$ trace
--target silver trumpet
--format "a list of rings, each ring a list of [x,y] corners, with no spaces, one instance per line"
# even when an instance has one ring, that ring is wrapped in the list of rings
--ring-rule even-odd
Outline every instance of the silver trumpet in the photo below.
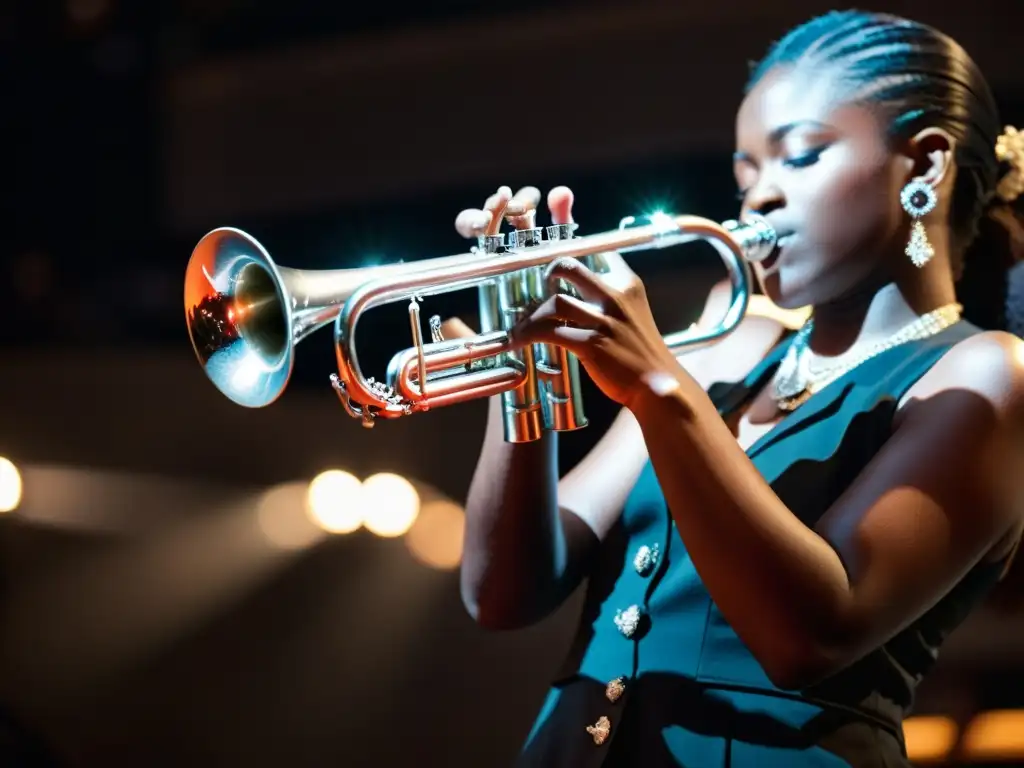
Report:
[[[730,305],[718,325],[704,330],[695,326],[663,337],[674,354],[717,341],[733,331],[746,314],[751,292],[750,262],[763,260],[776,248],[777,235],[761,216],[719,223],[694,216],[656,214],[642,223],[628,216],[617,229],[585,236],[575,235],[575,225],[555,225],[478,238],[478,246],[465,253],[414,262],[353,269],[310,271],[279,267],[255,238],[235,228],[217,228],[203,237],[193,251],[185,276],[185,311],[191,343],[208,377],[225,396],[244,407],[264,407],[285,391],[293,368],[296,344],[313,332],[334,321],[337,372],[330,377],[346,411],[370,428],[378,418],[389,419],[496,395],[502,396],[506,441],[519,443],[539,439],[545,430],[570,431],[586,426],[577,358],[562,348],[544,343],[514,348],[509,331],[532,308],[552,294],[543,276],[547,265],[560,258],[577,258],[599,274],[607,269],[601,255],[612,251],[623,254],[702,240],[713,245],[725,263],[732,289]],[[385,382],[364,377],[355,349],[356,327],[364,312],[385,304],[407,300],[413,345],[392,357]],[[430,341],[424,342],[420,306],[424,297],[473,288],[478,290],[480,333],[470,338],[443,339],[438,316],[429,319]],[[571,286],[561,285],[554,290],[571,291]]]

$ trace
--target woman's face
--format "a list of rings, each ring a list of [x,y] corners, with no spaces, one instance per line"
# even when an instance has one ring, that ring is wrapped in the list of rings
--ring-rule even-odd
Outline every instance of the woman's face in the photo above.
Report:
[[[821,306],[857,294],[886,274],[885,265],[901,255],[907,224],[898,197],[906,179],[905,164],[887,147],[881,122],[867,107],[836,103],[837,87],[828,73],[777,69],[764,77],[743,101],[737,117],[737,142],[734,171],[743,199],[743,212],[761,212],[772,224],[780,235],[780,247],[773,256],[753,268],[766,295],[782,308]]]

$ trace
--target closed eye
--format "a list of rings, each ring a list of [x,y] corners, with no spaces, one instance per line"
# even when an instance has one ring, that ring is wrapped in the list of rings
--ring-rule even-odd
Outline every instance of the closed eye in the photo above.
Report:
[[[783,160],[782,162],[784,166],[794,169],[800,169],[808,167],[816,163],[828,146],[825,145],[806,152],[802,154]],[[749,189],[741,189],[736,194],[736,198],[739,202],[743,202],[749,193]]]
[[[811,166],[819,160],[826,147],[821,147],[783,161],[787,167],[799,169]]]

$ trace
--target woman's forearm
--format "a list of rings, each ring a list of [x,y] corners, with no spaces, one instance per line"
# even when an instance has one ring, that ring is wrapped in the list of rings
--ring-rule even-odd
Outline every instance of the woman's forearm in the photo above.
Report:
[[[793,678],[793,669],[801,663],[800,656],[815,652],[849,593],[849,582],[837,553],[819,536],[805,526],[787,508],[744,455],[735,438],[702,391],[682,374],[675,389],[667,393],[644,395],[634,410],[646,440],[651,460],[676,525],[695,566],[720,610],[772,678],[785,682]]]
[[[461,586],[464,603],[471,614],[482,625],[497,628],[522,626],[537,620],[558,605],[576,585],[568,583],[568,549],[559,511],[557,433],[547,433],[538,441],[512,445],[504,441],[500,396],[490,399],[485,439],[467,498]]]

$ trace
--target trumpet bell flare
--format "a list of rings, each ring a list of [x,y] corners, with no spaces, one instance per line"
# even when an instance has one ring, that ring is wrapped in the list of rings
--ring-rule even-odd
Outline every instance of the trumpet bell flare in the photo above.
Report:
[[[268,405],[278,398],[288,384],[294,360],[291,321],[278,270],[263,247],[252,237],[237,229],[221,228],[208,233],[195,247],[186,271],[184,298],[186,321],[192,346],[208,377],[220,392],[239,405],[256,408]]]

